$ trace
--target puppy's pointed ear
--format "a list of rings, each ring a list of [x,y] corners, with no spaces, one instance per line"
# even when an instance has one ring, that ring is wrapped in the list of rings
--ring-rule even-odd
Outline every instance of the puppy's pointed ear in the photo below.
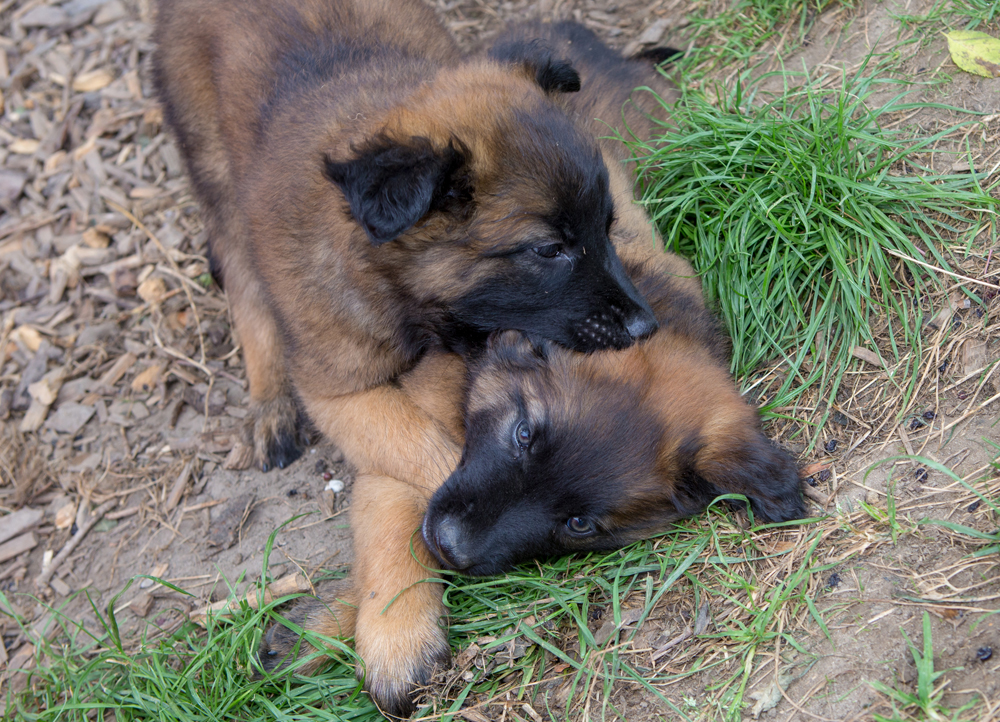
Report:
[[[384,136],[377,136],[358,148],[353,159],[338,163],[328,156],[324,158],[324,172],[327,178],[339,187],[347,200],[352,215],[367,233],[373,245],[380,245],[396,238],[414,225],[432,209],[444,209],[456,201],[471,202],[466,179],[461,171],[466,164],[466,153],[461,144],[451,141],[445,148],[435,149],[427,138],[414,137],[405,142],[394,141]]]
[[[489,50],[488,57],[502,63],[523,67],[545,92],[576,92],[580,90],[580,77],[575,69],[568,61],[555,58],[553,50],[536,39],[532,40],[515,40],[499,43]]]

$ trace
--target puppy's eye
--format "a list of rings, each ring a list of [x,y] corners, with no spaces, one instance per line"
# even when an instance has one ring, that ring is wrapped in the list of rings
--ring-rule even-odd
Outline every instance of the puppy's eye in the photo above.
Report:
[[[593,523],[589,519],[582,517],[572,517],[566,521],[566,526],[569,531],[575,535],[589,535],[595,531]]]
[[[562,253],[564,249],[562,244],[554,243],[532,248],[534,252],[541,257],[549,259],[554,258]]]
[[[531,431],[526,421],[521,420],[514,429],[513,439],[515,444],[519,449],[523,450],[527,449],[530,444],[531,438]]]

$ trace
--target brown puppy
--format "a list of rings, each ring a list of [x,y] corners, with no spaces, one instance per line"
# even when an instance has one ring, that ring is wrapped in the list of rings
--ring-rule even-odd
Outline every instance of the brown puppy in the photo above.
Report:
[[[724,346],[721,337],[712,338],[710,322],[690,303],[686,314],[671,305],[678,292],[673,286],[658,307],[663,325],[654,336],[626,350],[582,355],[546,343],[534,344],[518,332],[506,332],[492,339],[483,358],[471,367],[466,418],[465,450],[458,468],[432,498],[423,525],[424,541],[445,567],[472,576],[497,574],[522,561],[584,551],[611,550],[669,529],[672,522],[703,510],[717,495],[744,494],[758,522],[781,522],[805,517],[795,461],[761,434],[756,411],[742,400],[719,353]],[[636,277],[639,288],[653,292],[661,279]]]
[[[517,328],[581,351],[625,347],[656,329],[656,320],[625,272],[608,236],[616,208],[599,147],[553,100],[580,87],[577,72],[540,45],[508,58],[459,61],[456,49],[427,6],[417,0],[248,0],[160,0],[156,33],[155,78],[167,121],[175,133],[206,217],[213,265],[228,294],[246,360],[251,396],[248,438],[260,466],[284,465],[297,456],[296,429],[299,408],[367,474],[356,489],[354,523],[359,568],[372,571],[357,575],[357,648],[365,663],[365,684],[385,711],[402,714],[411,710],[410,691],[448,649],[439,622],[441,603],[409,603],[408,576],[395,573],[402,538],[418,527],[427,500],[458,462],[460,445],[447,425],[414,402],[397,381],[430,349],[475,347],[492,329]]]
[[[215,0],[162,0],[157,30],[156,78],[167,119],[176,134],[209,223],[211,257],[228,293],[246,357],[251,390],[251,438],[260,466],[286,463],[296,455],[294,389],[309,416],[348,453],[382,434],[385,404],[402,403],[384,384],[414,364],[424,350],[441,342],[460,348],[498,328],[519,328],[579,350],[626,346],[655,329],[651,313],[624,274],[606,234],[614,209],[604,165],[592,138],[580,133],[552,101],[552,96],[580,87],[576,71],[541,48],[503,63],[481,60],[458,63],[454,45],[421,2],[352,2],[348,0],[288,0],[234,4]],[[408,479],[421,454],[391,470]],[[410,427],[433,433],[417,415]]]

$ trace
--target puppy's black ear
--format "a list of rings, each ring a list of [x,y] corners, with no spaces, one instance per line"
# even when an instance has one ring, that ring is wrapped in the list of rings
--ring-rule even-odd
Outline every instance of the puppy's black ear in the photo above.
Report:
[[[456,147],[456,141],[441,149],[435,149],[427,138],[413,137],[403,144],[379,135],[355,150],[355,158],[338,163],[328,156],[324,158],[324,174],[344,192],[353,216],[365,230],[374,245],[380,245],[396,238],[415,224],[432,209],[444,208],[457,200],[470,200],[465,179],[460,172],[466,161],[465,147]]]
[[[488,56],[494,60],[525,68],[545,92],[578,92],[581,86],[579,74],[568,61],[555,59],[553,49],[536,40],[515,40],[499,43],[489,50]]]
[[[649,62],[654,65],[673,62],[685,54],[679,50],[670,47],[660,46],[641,51],[630,57],[634,60]]]

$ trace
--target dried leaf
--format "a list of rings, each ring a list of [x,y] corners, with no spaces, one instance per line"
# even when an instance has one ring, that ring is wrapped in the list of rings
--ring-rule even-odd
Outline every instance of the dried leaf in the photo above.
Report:
[[[72,84],[72,90],[79,92],[93,92],[107,87],[114,80],[114,76],[108,69],[99,69],[83,73],[75,77]]]
[[[1000,40],[982,32],[961,30],[951,32],[946,34],[949,49],[952,58],[956,65],[964,71],[984,77],[993,78],[1000,77]]]
[[[153,304],[158,304],[167,292],[166,284],[162,278],[156,277],[144,279],[137,289],[137,293],[143,301]]]
[[[57,510],[55,518],[55,524],[57,529],[69,529],[75,521],[77,512],[77,506],[76,502],[69,502]]]
[[[131,384],[132,390],[137,393],[148,393],[154,389],[160,378],[165,367],[163,364],[154,364],[136,375]]]
[[[11,340],[17,341],[24,345],[27,349],[33,353],[37,352],[42,342],[42,337],[39,331],[29,326],[19,326],[10,335]]]
[[[94,249],[103,249],[108,247],[110,243],[110,238],[105,234],[99,231],[95,228],[89,228],[83,232],[82,237],[83,243],[88,247]]]
[[[35,139],[19,139],[21,138],[13,140],[8,146],[8,150],[15,154],[30,155],[34,154],[38,149],[40,145],[40,141]]]
[[[880,367],[884,367],[884,363],[878,354],[862,347],[858,346],[854,346],[851,350],[852,355],[874,366]]]

